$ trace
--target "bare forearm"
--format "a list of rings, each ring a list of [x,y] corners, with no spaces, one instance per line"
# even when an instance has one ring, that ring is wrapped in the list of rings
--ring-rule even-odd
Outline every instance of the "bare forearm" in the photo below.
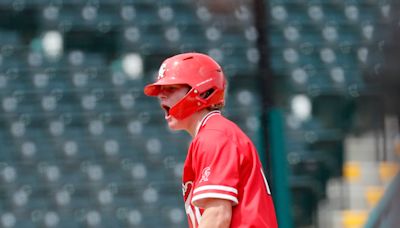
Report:
[[[209,208],[203,213],[201,221],[199,225],[199,228],[229,228],[231,219],[231,217],[230,213],[227,214],[226,212],[222,211],[217,208]]]

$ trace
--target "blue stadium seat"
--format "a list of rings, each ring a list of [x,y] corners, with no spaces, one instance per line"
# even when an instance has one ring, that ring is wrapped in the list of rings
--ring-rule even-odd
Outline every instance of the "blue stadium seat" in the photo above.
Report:
[[[14,26],[0,23],[0,107],[0,143],[5,147],[0,156],[0,183],[7,186],[1,188],[0,206],[0,227],[158,227],[162,224],[169,227],[187,227],[186,218],[179,199],[182,167],[191,137],[185,133],[177,133],[169,130],[163,118],[164,114],[157,101],[143,95],[143,86],[155,77],[161,60],[174,53],[193,51],[209,53],[220,62],[230,83],[227,105],[224,114],[236,122],[253,140],[257,147],[262,144],[260,115],[260,93],[255,76],[258,72],[261,53],[257,46],[258,34],[251,15],[252,6],[241,3],[228,13],[215,11],[200,3],[178,0],[157,1],[153,0],[128,1],[110,0],[88,1],[57,1],[39,0],[19,2],[0,1],[1,11],[0,18],[9,18],[12,13],[33,22],[29,29],[19,22]],[[379,7],[371,3],[353,2],[349,5],[336,1],[309,2],[288,0],[277,0],[269,3],[271,17],[269,34],[272,69],[278,81],[288,82],[287,88],[312,96],[314,120],[298,123],[297,127],[287,127],[291,160],[301,156],[301,161],[291,167],[303,175],[311,175],[314,179],[302,178],[293,184],[296,190],[295,218],[309,217],[307,203],[315,204],[311,191],[307,185],[320,186],[315,180],[324,181],[325,176],[341,174],[334,167],[340,166],[340,156],[335,157],[341,132],[336,129],[338,120],[330,108],[323,105],[328,94],[340,99],[356,92],[362,81],[358,66],[368,66],[372,49],[368,46],[383,37],[384,29],[375,19],[384,20],[384,4]],[[51,30],[59,31],[63,39],[63,52],[59,59],[53,60],[45,56],[39,35]],[[125,74],[121,66],[121,56],[132,52],[140,53],[144,63],[142,75],[134,80]],[[14,193],[19,197],[13,203]],[[18,186],[27,186],[22,191]]]
[[[104,33],[108,32],[121,24],[120,17],[119,17],[117,8],[112,5],[104,5],[82,4],[81,1],[78,5],[71,2],[67,2],[61,6],[49,6],[43,9],[42,12],[41,24],[44,26],[44,29],[60,29],[64,31],[69,31],[73,30],[78,31],[83,29],[96,31]]]
[[[3,211],[0,218],[1,224],[2,227],[13,228],[11,227],[16,227],[17,221],[16,217],[17,217],[13,212],[9,211]]]
[[[1,164],[0,171],[0,179],[5,188],[14,188],[17,182],[19,177],[17,171],[16,167],[15,167],[12,165],[5,164]]]
[[[117,211],[118,218],[120,218],[122,226],[133,227],[143,227],[143,225],[145,222],[143,218],[143,213],[139,210],[136,208],[129,209],[127,208],[119,208],[118,213]]]

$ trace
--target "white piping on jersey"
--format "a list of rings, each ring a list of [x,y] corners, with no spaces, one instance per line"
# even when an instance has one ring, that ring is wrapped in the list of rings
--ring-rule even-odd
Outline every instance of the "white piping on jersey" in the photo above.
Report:
[[[192,194],[194,194],[191,192],[193,191],[189,192],[188,196],[185,202],[185,207],[186,213],[189,217],[191,221],[191,222],[195,228],[197,226],[196,221],[196,219],[189,200],[190,199]],[[186,186],[186,184],[193,184],[190,180],[188,183],[187,181],[185,185],[182,186]],[[184,192],[188,191],[187,190],[186,188]]]
[[[196,201],[201,199],[212,198],[224,199],[229,200],[235,203],[235,205],[238,204],[238,199],[235,197],[231,195],[219,193],[205,193],[197,195],[192,198],[192,203],[194,203]]]
[[[262,168],[260,168],[262,176],[263,176],[264,181],[267,191],[268,194],[271,195],[271,193],[268,182],[265,176],[264,172]]]
[[[228,192],[232,192],[233,193],[238,194],[238,190],[232,187],[219,185],[206,185],[197,188],[193,191],[193,195],[194,194],[200,191],[209,190],[220,190]]]
[[[186,205],[186,212],[190,219],[193,226],[195,227],[197,226],[196,221],[196,219],[194,213],[192,209],[192,207],[189,203],[189,205]]]
[[[195,213],[198,224],[200,224],[202,217],[201,212],[200,214],[200,209],[197,207],[195,207]]]
[[[196,128],[195,136],[196,135],[197,135],[201,127],[205,125],[209,118],[213,116],[214,115],[219,114],[220,116],[221,112],[218,110],[214,110],[216,111],[212,111],[206,114],[199,123]]]

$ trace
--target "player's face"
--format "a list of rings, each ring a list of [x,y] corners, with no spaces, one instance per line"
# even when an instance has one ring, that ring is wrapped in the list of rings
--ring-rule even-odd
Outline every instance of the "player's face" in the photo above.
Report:
[[[183,85],[164,85],[166,86],[161,86],[159,95],[158,96],[160,103],[161,106],[165,112],[165,118],[167,122],[169,127],[174,130],[181,130],[186,128],[185,126],[187,125],[184,120],[179,120],[170,115],[169,112],[170,108],[172,107],[178,102],[187,94],[189,90],[189,86]]]

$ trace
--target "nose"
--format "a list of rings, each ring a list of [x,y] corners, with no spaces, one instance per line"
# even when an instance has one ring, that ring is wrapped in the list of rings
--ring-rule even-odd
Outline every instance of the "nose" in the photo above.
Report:
[[[158,93],[157,97],[160,99],[166,98],[166,95],[164,91],[162,90]]]
[[[159,100],[165,100],[167,97],[167,93],[166,95],[165,91],[161,90],[157,96]]]

